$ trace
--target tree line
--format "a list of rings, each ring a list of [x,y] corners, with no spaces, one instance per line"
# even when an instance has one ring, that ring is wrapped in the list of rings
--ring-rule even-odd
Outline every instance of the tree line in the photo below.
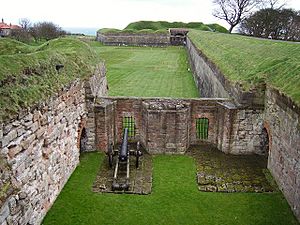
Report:
[[[20,19],[19,23],[22,28],[23,29],[18,29],[12,30],[11,35],[11,37],[19,41],[26,42],[30,42],[33,40],[37,42],[42,40],[46,40],[46,41],[68,34],[62,28],[55,24],[51,22],[39,22],[32,24],[28,19],[24,18],[25,19]]]
[[[238,27],[238,31],[242,34],[256,37],[295,41],[300,41],[300,11],[284,8],[285,3],[280,0],[213,0],[215,7],[213,15],[218,18],[226,21],[230,25],[229,32],[230,34],[236,26]]]

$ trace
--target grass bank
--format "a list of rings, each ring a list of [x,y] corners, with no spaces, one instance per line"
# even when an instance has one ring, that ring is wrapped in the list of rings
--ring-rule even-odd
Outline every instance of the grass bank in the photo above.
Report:
[[[82,155],[80,164],[59,196],[52,208],[48,213],[43,222],[44,225],[57,224],[63,225],[124,224],[137,224],[141,225],[146,224],[200,224],[213,225],[217,224],[240,225],[259,224],[263,225],[268,224],[280,225],[293,224],[297,223],[286,201],[280,193],[257,194],[255,193],[207,193],[198,191],[195,179],[195,174],[196,170],[193,158],[186,156],[165,156],[167,155],[154,156],[153,181],[153,190],[152,194],[145,196],[140,195],[110,194],[93,193],[91,190],[94,179],[101,163],[105,156],[99,153],[88,153]]]
[[[156,33],[163,33],[168,34],[168,29],[171,28],[181,28],[194,29],[206,31],[215,31],[223,33],[228,33],[228,30],[222,26],[218,24],[205,24],[201,22],[192,22],[188,23],[180,22],[155,21],[154,21],[139,21],[128,24],[126,28],[122,30],[110,28],[103,28],[99,30],[98,31],[98,32],[110,34],[117,33],[143,33],[147,34]]]
[[[240,83],[246,91],[260,84],[265,82],[292,98],[299,106],[300,104],[300,47],[299,43],[288,42],[268,40],[254,38],[231,34],[225,34],[192,30],[190,31],[189,36],[196,46],[210,59],[214,62],[226,77],[234,83]]]
[[[95,65],[100,62],[100,58],[88,44],[73,38],[62,38],[53,40],[45,43],[39,46],[30,46],[11,39],[0,39],[0,102],[0,118],[5,119],[16,113],[21,109],[31,106],[41,100],[44,100],[55,93],[65,85],[76,79],[83,79],[90,76],[94,71]],[[59,64],[65,65],[58,73],[55,67]]]

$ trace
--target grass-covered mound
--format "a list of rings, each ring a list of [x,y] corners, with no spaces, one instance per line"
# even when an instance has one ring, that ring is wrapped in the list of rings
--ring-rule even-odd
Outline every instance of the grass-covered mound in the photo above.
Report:
[[[217,24],[204,24],[201,22],[192,22],[188,23],[178,22],[156,21],[137,21],[139,22],[134,22],[129,24],[125,29],[121,30],[109,28],[105,28],[98,30],[98,32],[103,33],[147,33],[168,33],[168,29],[171,28],[184,28],[201,30],[206,31],[215,31],[223,33],[228,33],[227,29]]]
[[[172,28],[186,28],[202,30],[209,31],[214,31],[223,32],[227,33],[228,31],[223,27],[217,24],[204,24],[201,22],[192,22],[188,23],[178,22],[156,21],[137,21],[139,22],[134,22],[129,24],[125,29],[126,30],[130,29],[135,30],[150,29],[155,31],[156,30],[160,30]]]
[[[60,89],[65,85],[78,78],[82,79],[93,74],[95,65],[101,60],[89,45],[79,40],[72,38],[61,38],[47,42],[40,46],[34,47],[9,39],[0,39],[0,115],[0,119],[6,119],[17,112],[24,107],[28,107],[41,100],[44,100]],[[65,65],[58,73],[55,67],[59,64]]]
[[[234,83],[240,83],[245,90],[255,87],[264,82],[274,87],[289,97],[300,106],[300,44],[298,43],[268,40],[259,39],[237,35],[224,34],[191,30],[188,35],[199,49],[211,60],[214,62],[225,76]]]

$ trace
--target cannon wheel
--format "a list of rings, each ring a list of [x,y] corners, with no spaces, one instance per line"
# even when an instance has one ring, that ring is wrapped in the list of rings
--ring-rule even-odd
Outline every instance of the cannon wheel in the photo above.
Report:
[[[112,144],[111,144],[108,149],[108,160],[110,168],[114,167],[113,166],[113,155]]]

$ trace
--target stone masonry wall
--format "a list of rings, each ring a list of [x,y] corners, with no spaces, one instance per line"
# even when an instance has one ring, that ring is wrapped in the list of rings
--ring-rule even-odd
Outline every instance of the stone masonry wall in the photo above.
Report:
[[[142,141],[149,153],[153,154],[162,153],[167,153],[171,154],[178,153],[184,153],[189,146],[190,107],[190,103],[186,101],[182,100],[143,100],[143,106],[145,114],[142,115],[145,124],[147,124],[144,132],[146,132],[147,138]]]
[[[102,34],[98,32],[97,35],[97,40],[106,45],[120,45],[141,46],[166,46],[170,45],[170,36],[167,34],[134,34],[130,33],[126,34],[127,33],[113,34]]]
[[[85,99],[87,115],[86,124],[85,130],[86,128],[87,142],[85,147],[85,151],[95,151],[98,147],[96,144],[95,135],[96,137],[95,118],[94,105],[97,98],[105,96],[108,96],[108,85],[106,77],[106,69],[104,64],[101,64],[96,67],[96,69],[94,73],[86,83],[85,81]]]
[[[220,150],[226,153],[237,154],[261,154],[261,136],[263,125],[262,110],[252,110],[245,108],[239,108],[227,99],[179,99],[157,98],[140,98],[118,97],[111,97],[107,98],[101,98],[95,107],[96,129],[96,135],[97,145],[101,149],[106,151],[110,143],[120,143],[122,138],[123,116],[134,116],[136,131],[136,136],[130,140],[137,141],[139,140],[150,153],[184,153],[191,144],[197,144],[205,142],[217,145]],[[204,140],[197,139],[196,130],[196,118],[209,118],[208,139]]]
[[[300,108],[295,105],[292,101],[275,90],[267,87],[266,97],[266,101],[264,117],[264,126],[268,132],[269,140],[269,150],[268,167],[287,200],[297,218],[300,222]]]
[[[79,123],[85,118],[85,93],[82,82],[77,81],[65,88],[56,96],[52,98],[46,103],[42,103],[24,115],[19,115],[17,119],[8,123],[4,124],[2,129],[3,135],[1,143],[1,154],[6,160],[11,169],[12,176],[10,178],[13,185],[18,190],[16,194],[11,195],[2,206],[0,214],[1,224],[39,224],[79,162],[79,147],[77,142],[78,136]]]
[[[0,224],[40,224],[42,220],[78,164],[81,145],[81,138],[82,130],[85,129],[90,136],[86,147],[95,149],[95,135],[90,135],[95,133],[94,110],[94,97],[107,95],[107,84],[105,74],[101,73],[96,69],[94,74],[86,81],[77,80],[66,86],[60,91],[46,101],[41,102],[30,108],[21,112],[12,120],[1,124],[0,129],[0,167],[1,177],[0,188],[1,192],[0,201]],[[100,81],[93,85],[96,81]]]

